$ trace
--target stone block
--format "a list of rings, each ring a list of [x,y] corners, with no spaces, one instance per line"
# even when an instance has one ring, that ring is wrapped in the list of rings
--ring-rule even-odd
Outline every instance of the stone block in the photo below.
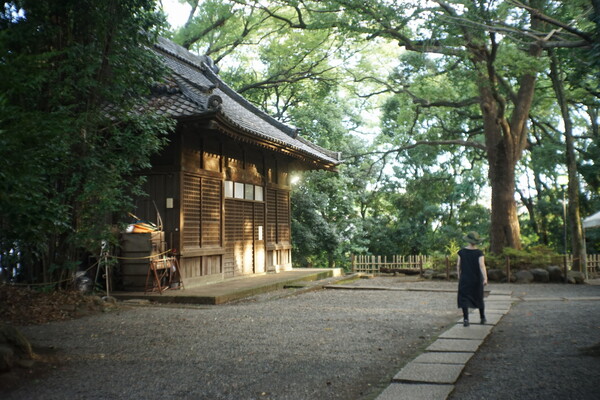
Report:
[[[454,326],[448,330],[443,333],[438,337],[448,339],[485,339],[491,330],[492,326],[488,325],[484,325],[472,323],[469,327],[466,327],[459,325]]]
[[[562,268],[558,266],[549,266],[545,269],[547,270],[549,274],[549,278],[550,282],[554,282],[559,283],[564,282],[564,274]]]
[[[464,364],[435,364],[410,362],[394,376],[393,381],[398,382],[413,382],[424,383],[447,384],[453,384],[458,378],[464,367]]]
[[[450,339],[440,338],[425,349],[428,351],[455,352],[473,352],[477,351],[483,340]],[[464,327],[464,329],[469,329],[469,327]]]
[[[536,268],[529,271],[533,274],[534,278],[534,282],[545,283],[551,282],[550,281],[550,279],[548,271],[542,268]]]
[[[470,358],[474,355],[474,353],[468,352],[426,352],[421,354],[412,361],[418,363],[426,363],[449,364],[466,364]]]
[[[445,400],[455,387],[453,385],[435,384],[417,384],[391,383],[375,400]]]
[[[530,271],[526,270],[519,270],[513,275],[516,279],[516,283],[531,283],[534,281],[534,277],[532,273]]]

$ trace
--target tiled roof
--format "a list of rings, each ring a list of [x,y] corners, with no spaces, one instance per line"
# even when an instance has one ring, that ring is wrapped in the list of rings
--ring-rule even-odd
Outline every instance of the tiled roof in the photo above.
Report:
[[[276,120],[253,105],[224,83],[217,75],[217,69],[208,57],[196,56],[180,46],[165,38],[160,38],[154,49],[172,73],[159,85],[152,88],[152,95],[148,106],[159,113],[177,118],[183,117],[204,116],[213,114],[238,130],[249,136],[308,158],[324,166],[331,167],[340,163],[339,154],[322,148],[300,137],[297,129]]]

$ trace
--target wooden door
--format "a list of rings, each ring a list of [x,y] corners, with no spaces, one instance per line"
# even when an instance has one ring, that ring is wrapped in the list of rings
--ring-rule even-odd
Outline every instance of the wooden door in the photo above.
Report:
[[[254,273],[262,273],[266,272],[265,245],[266,241],[265,240],[266,233],[265,226],[265,203],[254,203],[254,244],[253,242],[254,250]]]
[[[229,199],[225,199],[225,244],[224,267],[225,277],[230,277],[254,273],[254,242],[253,238],[254,226],[253,203],[239,200]]]

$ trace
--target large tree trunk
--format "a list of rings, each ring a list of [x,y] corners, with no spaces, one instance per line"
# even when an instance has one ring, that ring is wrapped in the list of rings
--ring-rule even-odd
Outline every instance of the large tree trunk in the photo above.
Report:
[[[491,252],[498,254],[502,252],[505,247],[509,247],[517,249],[521,249],[520,229],[514,196],[515,192],[515,162],[509,159],[506,155],[505,143],[501,141],[497,143],[488,143],[494,147],[488,147],[488,153],[489,169],[488,174],[491,187],[491,209],[490,248]]]
[[[565,130],[566,158],[566,163],[568,174],[568,225],[571,236],[573,259],[573,264],[572,269],[577,271],[586,272],[586,252],[580,213],[579,200],[579,181],[577,173],[577,166],[573,134],[573,126],[564,90],[563,83],[559,69],[559,62],[554,52],[550,51],[551,65],[551,79],[553,84],[553,88],[560,108]]]
[[[509,247],[517,249],[521,249],[520,229],[514,196],[515,191],[514,176],[515,178],[514,166],[507,165],[490,167],[489,173],[492,189],[492,207],[490,241],[490,249],[493,253],[500,254],[505,247]]]
[[[512,138],[513,134],[503,114],[503,108],[489,85],[484,82],[479,86],[486,141],[488,165],[488,175],[492,192],[490,240],[490,251],[499,255],[505,247],[521,249],[520,230],[515,199],[515,167],[521,153],[515,146],[519,141]]]
[[[537,72],[533,70],[526,72],[519,78],[518,91],[510,96],[512,101],[512,113],[507,116],[507,101],[498,90],[498,81],[495,67],[497,44],[493,40],[491,49],[483,48],[474,43],[470,45],[472,60],[478,71],[478,87],[483,118],[487,157],[489,165],[488,175],[492,192],[490,242],[490,251],[498,255],[506,247],[521,249],[520,229],[515,199],[515,168],[527,145],[528,130],[527,123],[534,94]],[[528,56],[535,58],[541,56],[542,48],[536,42],[529,46]],[[538,23],[537,18],[532,17],[532,26],[537,27]]]

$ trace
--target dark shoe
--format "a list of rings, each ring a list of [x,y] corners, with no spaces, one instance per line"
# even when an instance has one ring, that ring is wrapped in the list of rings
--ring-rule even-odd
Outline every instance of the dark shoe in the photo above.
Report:
[[[469,320],[466,320],[466,318],[463,322],[463,326],[468,327],[470,325]]]
[[[482,318],[480,322],[481,324],[482,325],[486,324],[487,321],[485,317],[483,318]]]

